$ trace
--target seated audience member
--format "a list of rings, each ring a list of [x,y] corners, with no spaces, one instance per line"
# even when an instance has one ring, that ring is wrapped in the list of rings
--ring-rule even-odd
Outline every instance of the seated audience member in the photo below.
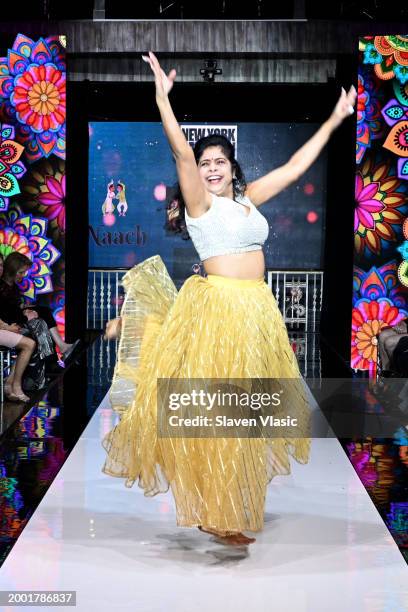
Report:
[[[21,308],[21,295],[16,283],[20,283],[26,272],[32,265],[30,259],[19,253],[13,253],[5,259],[3,275],[0,281],[0,318],[9,325],[15,324],[19,326],[20,333],[25,336],[31,336],[36,342],[36,346],[35,357],[37,362],[40,361],[39,367],[43,370],[45,365],[45,360],[53,366],[56,361],[56,355],[52,338],[45,322],[35,313],[30,313],[29,318],[24,314]],[[44,379],[43,373],[38,372],[38,375],[33,378],[43,381]],[[35,383],[32,388],[40,388]]]
[[[5,298],[14,312],[17,307],[24,318],[20,321],[27,320],[31,321],[37,318],[45,321],[50,334],[53,340],[60,350],[64,361],[68,361],[71,356],[80,343],[79,339],[72,344],[67,343],[62,339],[58,331],[57,324],[50,309],[45,306],[24,304],[20,291],[17,285],[23,278],[26,273],[32,266],[32,262],[25,256],[17,252],[13,252],[5,259],[4,264],[3,274],[0,280],[0,299]]]
[[[17,358],[12,366],[10,374],[5,381],[5,394],[6,398],[12,401],[20,401],[24,402],[29,401],[30,398],[24,394],[22,387],[22,382],[23,374],[35,349],[36,345],[33,339],[23,336],[20,332],[20,327],[16,324],[9,325],[0,319],[0,345],[11,349],[15,349],[18,353]]]
[[[378,345],[380,360],[381,370],[386,372],[392,369],[393,355],[396,348],[401,339],[402,338],[408,336],[407,319],[404,319],[394,326],[381,331],[378,338]]]

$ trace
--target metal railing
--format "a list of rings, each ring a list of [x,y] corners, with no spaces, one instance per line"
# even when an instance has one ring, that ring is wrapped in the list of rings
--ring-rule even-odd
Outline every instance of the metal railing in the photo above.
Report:
[[[267,273],[267,282],[273,293],[277,302],[278,307],[284,318],[286,325],[291,329],[302,330],[306,332],[318,332],[320,325],[320,319],[323,297],[323,271],[277,271],[269,270]]]
[[[287,326],[291,343],[297,357],[302,374],[306,377],[321,378],[321,359],[318,335],[323,296],[323,271],[280,271],[268,270],[267,275],[267,282],[273,293]],[[128,269],[90,269],[88,275],[88,302],[87,317],[88,329],[103,329],[109,319],[119,316],[124,294],[120,281]],[[92,347],[90,355],[92,369],[94,373],[98,372],[98,384],[102,386],[111,380],[117,344],[96,342]]]
[[[300,330],[307,332],[319,332],[319,327],[323,296],[323,271],[283,271],[267,270],[267,282],[274,295],[280,310],[289,329]],[[103,329],[108,320],[119,316],[124,294],[120,281],[128,269],[89,269],[88,274],[87,329]]]
[[[98,393],[101,389],[103,394],[110,385],[112,381],[118,345],[118,341],[103,342],[100,338],[93,343],[88,351],[88,363],[90,375],[89,381],[94,389],[94,393]],[[303,332],[304,331],[288,331],[290,343],[297,358],[299,368],[304,378],[315,378],[320,379],[322,375],[321,355],[319,334]]]
[[[87,329],[104,329],[106,322],[119,316],[124,294],[123,289],[120,284],[121,279],[126,274],[127,269],[122,268],[118,269],[88,269],[88,276],[87,316]]]
[[[89,382],[94,388],[100,388],[105,389],[109,388],[112,381],[119,341],[118,340],[114,340],[107,342],[100,337],[98,337],[89,348],[87,355],[88,361]]]

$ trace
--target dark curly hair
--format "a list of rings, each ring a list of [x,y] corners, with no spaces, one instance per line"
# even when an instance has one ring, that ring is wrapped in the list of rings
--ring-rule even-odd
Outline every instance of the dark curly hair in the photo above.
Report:
[[[202,138],[197,141],[193,149],[195,159],[197,164],[204,152],[208,147],[219,146],[226,157],[230,162],[232,167],[232,171],[235,176],[232,183],[234,200],[238,196],[243,196],[245,192],[247,185],[243,172],[239,164],[235,158],[235,152],[233,144],[225,137],[220,135],[210,135]],[[173,225],[173,231],[182,232],[183,236],[188,238],[188,233],[186,229],[185,214],[185,202],[183,198],[179,183],[175,185],[176,192],[171,202],[178,201],[179,214],[177,220]]]
[[[27,270],[31,268],[33,264],[31,260],[27,257],[21,253],[17,252],[13,252],[7,256],[4,261],[3,278],[4,280],[9,279],[14,282],[16,277],[17,271],[21,268],[27,268]]]

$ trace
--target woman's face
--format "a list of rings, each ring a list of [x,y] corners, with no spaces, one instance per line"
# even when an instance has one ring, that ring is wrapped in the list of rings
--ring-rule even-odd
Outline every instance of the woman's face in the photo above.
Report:
[[[18,269],[15,276],[14,282],[18,284],[19,283],[22,281],[27,272],[29,268],[26,267],[26,266]]]
[[[231,163],[226,156],[220,146],[212,146],[206,148],[203,153],[198,162],[198,168],[200,177],[208,191],[217,195],[224,195],[227,197],[232,197],[232,182],[233,176]]]

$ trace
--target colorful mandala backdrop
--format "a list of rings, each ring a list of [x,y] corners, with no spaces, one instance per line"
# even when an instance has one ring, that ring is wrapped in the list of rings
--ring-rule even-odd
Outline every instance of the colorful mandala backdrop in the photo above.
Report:
[[[65,335],[65,296],[64,285],[65,265],[64,261],[65,241],[65,156],[66,98],[65,36],[53,36],[34,40],[22,34],[18,34],[11,48],[2,47],[0,38],[0,253],[6,256],[16,250],[29,257],[33,264],[22,284],[21,288],[27,301],[49,306],[53,311],[61,334]]]
[[[361,38],[359,44],[360,59],[359,64],[357,113],[354,242],[354,270],[351,361],[353,369],[368,370],[374,377],[377,367],[377,335],[381,329],[394,325],[408,315],[408,78],[408,35],[393,35],[389,36],[369,36]]]

